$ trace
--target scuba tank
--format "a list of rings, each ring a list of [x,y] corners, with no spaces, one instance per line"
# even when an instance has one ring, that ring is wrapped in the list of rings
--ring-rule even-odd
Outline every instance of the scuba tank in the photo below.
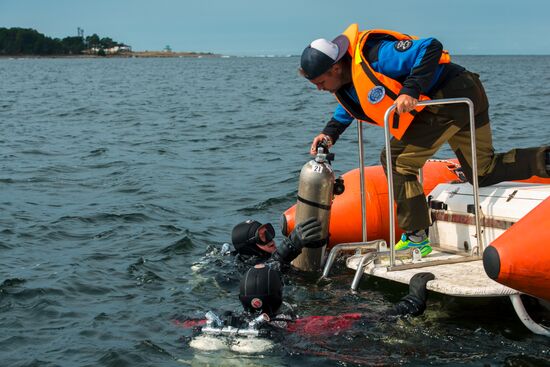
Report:
[[[264,327],[269,323],[270,317],[264,313],[258,316],[248,316],[230,313],[220,317],[211,311],[205,314],[206,320],[205,326],[195,329],[195,334],[189,344],[192,348],[203,351],[212,351],[229,349],[235,352],[250,354],[259,353],[263,353],[271,349],[276,345],[270,339],[271,335],[270,331]]]
[[[322,228],[322,240],[308,247],[302,249],[302,252],[291,264],[302,271],[316,271],[321,268],[324,257],[326,245],[329,243],[329,235],[330,212],[334,194],[341,194],[344,190],[343,181],[341,178],[335,179],[335,175],[330,163],[334,158],[334,154],[328,152],[327,147],[320,144],[317,149],[317,153],[316,157],[305,164],[301,170],[299,180],[295,219],[296,224],[301,223],[308,218],[315,217],[321,222]]]

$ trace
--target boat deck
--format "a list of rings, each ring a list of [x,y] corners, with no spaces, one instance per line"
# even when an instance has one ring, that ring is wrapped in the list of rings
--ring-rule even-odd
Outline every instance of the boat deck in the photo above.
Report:
[[[388,271],[388,263],[384,261],[378,264],[368,264],[364,273],[374,276],[406,284],[409,284],[410,280],[415,274],[423,272],[429,272],[435,274],[435,279],[427,283],[427,289],[433,291],[448,295],[462,297],[484,297],[507,296],[514,294],[518,294],[519,292],[496,282],[489,278],[486,274],[483,267],[482,260],[471,261],[451,264],[440,264],[418,268]],[[460,259],[461,255],[447,253],[438,251],[435,248],[432,253],[415,264],[424,263],[440,260]],[[346,260],[347,267],[356,270],[363,255],[353,255]],[[404,264],[401,261],[397,260],[396,265]]]

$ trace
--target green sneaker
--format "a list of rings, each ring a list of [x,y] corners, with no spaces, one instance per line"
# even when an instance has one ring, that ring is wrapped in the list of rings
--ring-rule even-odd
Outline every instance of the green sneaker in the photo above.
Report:
[[[432,247],[430,246],[430,242],[429,238],[425,234],[423,239],[418,242],[412,241],[408,236],[414,233],[403,233],[399,242],[395,246],[395,250],[402,250],[410,248],[419,248],[422,257],[426,256],[432,252]]]

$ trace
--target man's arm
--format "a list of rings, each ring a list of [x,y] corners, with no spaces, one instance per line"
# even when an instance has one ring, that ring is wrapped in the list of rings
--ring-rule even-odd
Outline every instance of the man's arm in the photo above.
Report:
[[[338,105],[332,117],[326,125],[320,134],[315,137],[313,141],[310,149],[310,153],[314,156],[317,152],[317,145],[323,141],[327,141],[329,149],[333,144],[335,144],[341,134],[344,132],[354,119],[341,105]]]
[[[415,108],[421,93],[428,93],[431,88],[437,81],[442,71],[442,67],[439,67],[439,60],[441,56],[443,48],[442,44],[436,39],[432,38],[413,40],[405,42],[401,41],[381,41],[377,46],[377,54],[369,53],[369,60],[374,70],[390,77],[394,79],[402,81],[403,86],[395,103],[397,107],[397,113],[403,113],[408,112]]]

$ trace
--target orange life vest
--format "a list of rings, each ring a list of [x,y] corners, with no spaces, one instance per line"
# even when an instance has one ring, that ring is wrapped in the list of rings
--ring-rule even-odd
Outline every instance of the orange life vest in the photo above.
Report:
[[[351,69],[352,81],[358,96],[361,110],[357,108],[357,104],[341,91],[335,93],[337,99],[350,115],[358,120],[372,123],[384,127],[384,115],[388,108],[393,105],[402,87],[401,83],[383,74],[374,71],[363,52],[366,43],[371,35],[385,35],[390,36],[399,41],[415,40],[419,38],[388,30],[369,30],[359,32],[357,24],[351,24],[343,34],[350,40],[348,53],[351,57]],[[408,113],[400,114],[394,113],[390,120],[390,132],[396,139],[401,139],[417,113],[422,110],[423,105]],[[450,54],[444,50],[439,61],[439,64],[450,63]],[[431,98],[420,94],[419,101],[429,100]]]

